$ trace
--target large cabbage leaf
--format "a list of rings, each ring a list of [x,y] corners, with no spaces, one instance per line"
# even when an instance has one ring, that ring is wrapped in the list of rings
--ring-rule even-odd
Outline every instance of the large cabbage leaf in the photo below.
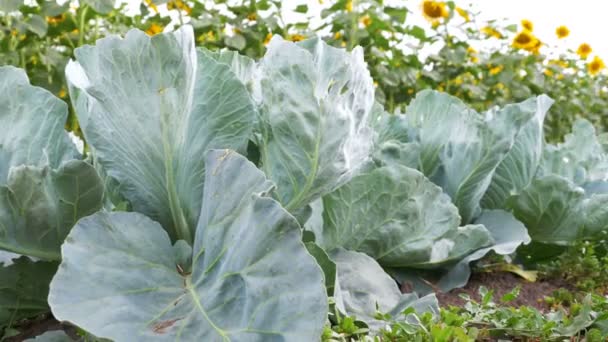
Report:
[[[78,152],[63,128],[67,117],[67,105],[46,90],[30,85],[25,71],[9,66],[0,67],[0,123],[3,128],[3,133],[0,137],[0,185],[6,185],[9,172],[12,167],[23,165],[57,168],[63,162],[71,159],[78,158]]]
[[[534,117],[523,127],[518,135],[512,148],[495,170],[491,183],[482,200],[482,206],[488,209],[503,208],[507,198],[518,193],[532,182],[536,174],[542,158],[545,144],[543,132],[544,119],[553,101],[544,94],[536,98],[532,98],[518,104],[508,105],[501,109],[508,115],[514,111],[535,112]]]
[[[449,197],[419,171],[395,164],[389,164],[362,173],[335,191],[323,197],[322,203],[314,203],[312,216],[304,227],[314,233],[317,244],[332,253],[336,248],[362,252],[376,260],[400,281],[420,279],[429,273],[433,277],[426,279],[445,291],[465,285],[470,275],[469,264],[484,257],[490,250],[502,255],[513,254],[519,245],[530,243],[530,237],[522,223],[516,220],[510,213],[500,210],[486,211],[472,224],[459,227],[460,219],[457,208],[452,204]],[[429,292],[423,281],[419,281],[424,292]]]
[[[260,107],[261,121],[259,143],[264,171],[277,185],[277,198],[292,212],[300,209],[316,198],[331,191],[348,180],[351,176],[368,158],[372,142],[369,121],[374,99],[374,87],[360,47],[349,52],[329,46],[321,40],[314,39],[296,44],[275,37],[270,43],[266,54],[259,64],[259,69],[262,102]]]
[[[204,52],[195,50],[192,28],[185,26],[177,31],[151,37],[138,30],[130,30],[123,39],[113,36],[99,40],[95,46],[86,46],[75,50],[76,62],[71,61],[66,70],[70,91],[83,132],[97,159],[108,176],[118,181],[122,193],[136,211],[144,214],[159,222],[169,233],[172,239],[182,239],[192,243],[194,230],[201,206],[205,168],[203,156],[206,150],[213,148],[229,148],[244,152],[251,133],[256,112],[247,89],[226,64],[217,61]]]
[[[492,244],[492,238],[483,226],[475,225],[459,227],[460,219],[457,208],[451,203],[449,196],[417,170],[394,164],[371,170],[357,176],[337,190],[323,197],[323,225],[313,225],[317,243],[327,250],[339,247],[366,253],[385,267],[409,267],[413,266],[426,267],[451,260],[456,260],[479,248]]]
[[[519,131],[534,116],[536,107],[524,105],[506,108],[500,111],[490,111],[483,116],[469,108],[457,98],[434,91],[426,90],[419,93],[407,108],[406,116],[412,141],[420,144],[420,170],[448,194],[458,208],[464,223],[469,223],[481,213],[480,202],[490,183],[495,170],[511,148]]]
[[[0,72],[0,122],[6,131],[0,138],[0,249],[49,260],[60,260],[60,247],[72,226],[80,218],[96,211],[101,207],[103,195],[103,185],[93,166],[81,160],[74,145],[63,128],[67,115],[67,105],[47,91],[37,87],[31,86],[24,71],[11,67],[1,67]]]
[[[376,333],[381,329],[386,327],[390,322],[376,318],[378,313],[390,314],[391,320],[397,321],[405,319],[411,323],[417,323],[414,317],[403,317],[403,311],[407,308],[414,308],[417,314],[428,312],[437,315],[439,311],[439,306],[434,293],[419,299],[416,294],[402,294],[396,282],[387,274],[374,259],[363,253],[338,248],[330,251],[330,256],[336,265],[335,304],[341,314],[350,316],[366,323],[372,332]]]
[[[52,283],[49,301],[54,314],[58,319],[72,322],[96,335],[118,341],[165,341],[169,340],[204,341],[296,340],[309,341],[319,340],[327,314],[327,299],[322,271],[303,245],[299,225],[275,200],[264,196],[273,187],[261,171],[239,154],[225,150],[212,150],[207,155],[205,181],[201,212],[192,249],[182,239],[173,245],[166,231],[157,223],[139,213],[98,213],[81,220],[71,232],[62,248],[64,258]]]
[[[0,261],[0,329],[5,326],[18,321],[24,318],[32,317],[49,311],[47,300],[49,290],[49,284],[57,268],[57,262],[33,261],[26,257],[20,257],[11,261],[11,265],[3,265]]]
[[[440,264],[428,264],[426,270],[409,268],[393,268],[388,271],[405,287],[413,288],[420,294],[426,294],[438,290],[446,292],[466,285],[471,274],[470,263],[479,260],[492,251],[499,255],[512,255],[520,246],[529,244],[531,240],[525,226],[510,213],[503,210],[484,210],[475,222],[489,231],[493,241],[493,245],[478,249],[460,259],[451,260]]]

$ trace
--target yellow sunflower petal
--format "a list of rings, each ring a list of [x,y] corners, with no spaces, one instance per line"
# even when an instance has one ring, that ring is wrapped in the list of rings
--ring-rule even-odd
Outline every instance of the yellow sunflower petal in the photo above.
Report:
[[[570,31],[567,27],[562,25],[562,26],[557,27],[555,32],[556,32],[557,37],[560,39],[566,38],[569,35]]]

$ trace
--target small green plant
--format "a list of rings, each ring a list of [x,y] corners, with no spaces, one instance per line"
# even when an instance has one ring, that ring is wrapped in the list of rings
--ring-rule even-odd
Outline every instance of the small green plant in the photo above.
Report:
[[[542,276],[549,278],[553,277],[561,278],[573,284],[577,290],[588,292],[605,293],[608,291],[608,255],[606,249],[604,240],[598,241],[582,241],[570,247],[554,261],[539,265],[539,269]]]
[[[514,289],[502,297],[499,302],[494,301],[493,291],[481,287],[479,292],[482,299],[478,303],[465,295],[466,303],[461,307],[443,308],[439,316],[435,316],[430,313],[416,314],[411,308],[404,310],[402,319],[388,324],[386,328],[381,330],[375,341],[453,342],[465,342],[489,339],[498,339],[532,341],[559,341],[575,339],[580,340],[584,337],[586,341],[604,341],[608,336],[608,332],[601,328],[607,319],[608,299],[599,296],[589,295],[579,300],[573,299],[568,311],[561,307],[557,310],[545,313],[529,306],[509,307],[508,303],[519,296],[519,288]],[[341,324],[334,326],[330,335],[345,337],[344,328],[349,326],[354,329],[354,318],[343,317]],[[349,334],[347,341],[365,341],[374,340],[367,334]],[[407,319],[415,315],[417,324]],[[343,340],[329,339],[326,341],[345,341]]]

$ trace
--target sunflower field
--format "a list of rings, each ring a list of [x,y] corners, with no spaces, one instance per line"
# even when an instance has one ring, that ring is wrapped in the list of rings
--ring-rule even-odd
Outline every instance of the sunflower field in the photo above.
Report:
[[[455,1],[427,0],[388,4],[382,0],[317,0],[313,3],[272,0],[131,0],[0,0],[0,119],[6,131],[0,136],[0,341],[494,341],[606,341],[608,337],[608,87],[605,63],[588,42],[576,42],[575,48],[548,44],[532,21],[482,20],[478,10]],[[571,35],[568,22],[553,29],[559,43]],[[422,15],[425,25],[411,19]]]

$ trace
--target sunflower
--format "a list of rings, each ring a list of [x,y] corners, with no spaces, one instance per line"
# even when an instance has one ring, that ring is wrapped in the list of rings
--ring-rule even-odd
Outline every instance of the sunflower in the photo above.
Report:
[[[468,12],[462,8],[460,7],[456,7],[455,9],[458,14],[466,21],[464,22],[468,22],[470,21],[470,17]]]
[[[434,22],[442,18],[447,18],[449,15],[445,2],[439,1],[428,0],[424,0],[421,5],[423,14],[426,19],[431,22]]]
[[[531,47],[528,49],[527,50],[532,53],[536,55],[537,55],[540,53],[540,49],[542,45],[542,42],[538,39],[535,36]]]
[[[159,24],[155,23],[152,23],[145,31],[145,33],[151,36],[161,33],[163,30],[163,26]]]
[[[512,44],[513,47],[520,49],[524,49],[530,51],[534,48],[538,39],[528,31],[524,30],[517,33],[517,34],[514,38]]]
[[[605,68],[605,65],[603,61],[600,57],[596,56],[595,56],[591,62],[587,65],[588,72],[592,75],[594,75],[598,74],[601,70]]]
[[[557,27],[555,32],[556,32],[557,37],[560,39],[562,39],[568,36],[570,32],[570,31],[567,27],[562,25],[562,26]]]
[[[499,39],[502,38],[502,34],[495,29],[489,26],[488,26],[481,28],[481,32],[485,34],[486,36],[490,37],[494,37]]]
[[[522,20],[521,21],[521,25],[523,28],[523,29],[528,31],[531,32],[533,31],[533,24],[530,20],[524,19]]]
[[[583,59],[586,59],[588,56],[592,51],[592,49],[590,45],[586,43],[582,43],[578,48],[576,53]]]

